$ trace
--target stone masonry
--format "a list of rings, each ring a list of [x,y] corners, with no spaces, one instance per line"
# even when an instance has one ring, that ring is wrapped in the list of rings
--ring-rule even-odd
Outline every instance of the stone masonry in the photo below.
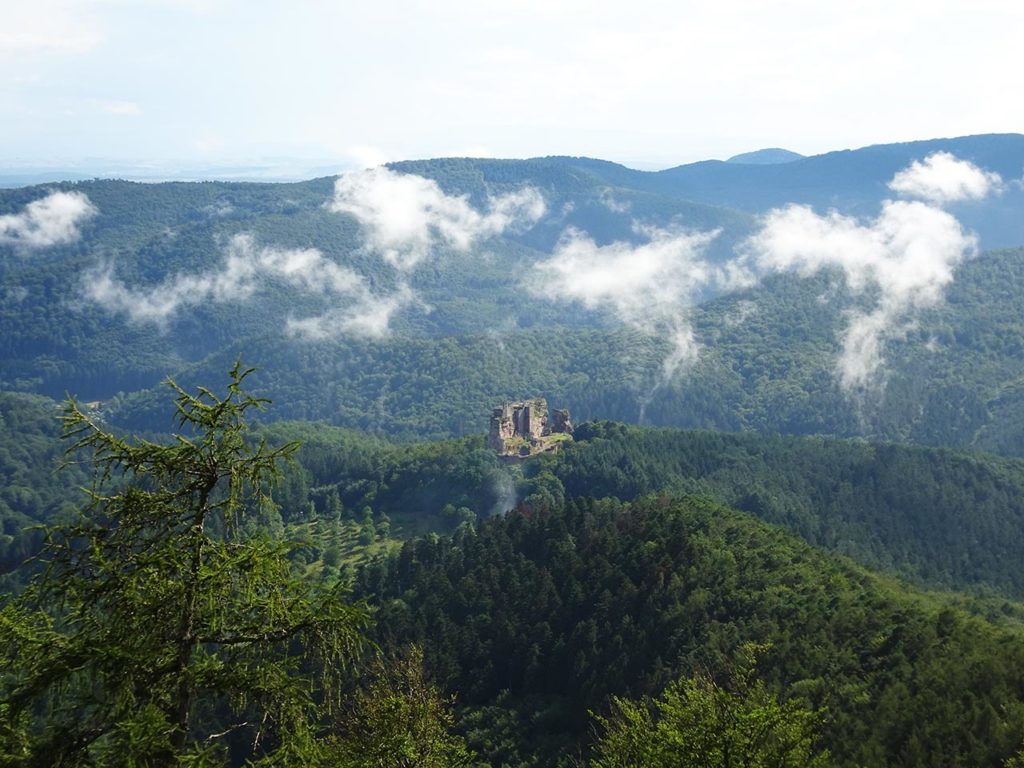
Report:
[[[549,422],[548,407],[545,398],[534,398],[528,400],[505,403],[493,409],[490,425],[488,447],[504,456],[527,456],[535,453],[553,449],[557,443],[549,438],[553,434],[572,434],[572,424],[567,410],[555,410],[553,427]]]

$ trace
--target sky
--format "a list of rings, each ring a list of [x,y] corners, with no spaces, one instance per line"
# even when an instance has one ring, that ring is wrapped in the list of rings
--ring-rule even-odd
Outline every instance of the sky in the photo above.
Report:
[[[805,154],[913,139],[1024,131],[1024,69],[1019,63],[1024,4],[1014,0],[851,0],[841,3],[798,0],[585,2],[581,0],[287,0],[0,0],[0,169],[38,165],[85,165],[98,159],[128,167],[204,167],[281,162],[354,169],[399,159],[460,155],[518,157],[564,154],[599,157],[643,168],[660,168],[768,147],[782,147]]]

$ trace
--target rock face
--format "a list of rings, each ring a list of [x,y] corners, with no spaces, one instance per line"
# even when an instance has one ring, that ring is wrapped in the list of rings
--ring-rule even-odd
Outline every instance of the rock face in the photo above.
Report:
[[[569,409],[557,409],[552,411],[552,417],[551,432],[554,434],[562,433],[572,435],[574,430],[571,420]]]
[[[549,425],[548,408],[545,398],[534,398],[525,401],[507,402],[493,409],[487,446],[504,457],[523,457],[555,449],[559,443],[572,433],[572,426],[568,410],[554,410],[554,422]]]

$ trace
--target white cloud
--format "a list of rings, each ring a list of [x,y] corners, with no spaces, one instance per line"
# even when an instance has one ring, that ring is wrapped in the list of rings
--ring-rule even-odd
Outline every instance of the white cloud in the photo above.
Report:
[[[210,204],[205,206],[200,210],[211,218],[225,217],[230,215],[235,212],[235,208],[230,200],[222,198]]]
[[[999,174],[985,171],[970,162],[961,160],[946,152],[936,152],[921,161],[915,161],[907,168],[896,174],[889,184],[889,188],[904,196],[922,199],[939,205],[964,200],[979,200],[1002,189],[1002,180]]]
[[[222,264],[218,270],[189,275],[176,275],[153,287],[144,289],[130,288],[115,277],[110,266],[99,268],[85,276],[84,291],[86,298],[112,312],[126,315],[135,322],[163,325],[181,309],[211,302],[222,303],[247,300],[256,292],[262,280],[277,279],[311,294],[336,296],[345,299],[344,307],[317,318],[288,321],[288,333],[323,338],[330,331],[380,336],[386,334],[390,317],[404,302],[404,289],[393,296],[377,297],[370,292],[363,278],[354,272],[327,259],[316,249],[282,249],[258,245],[250,235],[241,234],[232,238],[227,246]]]
[[[545,214],[546,206],[539,192],[529,187],[510,193],[489,198],[487,211],[482,213],[471,206],[465,196],[446,195],[435,181],[411,174],[401,174],[381,167],[345,174],[336,181],[334,198],[328,206],[334,211],[353,215],[362,226],[367,247],[401,270],[411,270],[437,247],[444,247],[466,252],[476,241],[535,223]]]
[[[617,199],[609,188],[606,188],[601,191],[599,199],[602,205],[612,212],[622,214],[627,213],[631,210],[632,206],[631,201],[621,201]]]
[[[398,290],[389,295],[381,297],[373,297],[367,292],[362,293],[358,300],[342,308],[329,311],[317,316],[302,318],[289,318],[286,324],[286,333],[291,336],[314,340],[321,340],[342,335],[364,336],[374,338],[381,338],[388,335],[392,318],[396,312],[415,301],[415,293],[406,285],[402,285]]]
[[[739,266],[716,267],[704,259],[704,250],[719,232],[692,232],[635,225],[635,231],[647,239],[642,243],[615,242],[602,246],[578,230],[568,229],[549,260],[537,264],[528,284],[533,291],[553,301],[578,301],[588,308],[612,309],[622,321],[648,333],[665,335],[671,342],[674,349],[664,362],[665,377],[670,378],[680,367],[694,360],[699,348],[689,322],[689,311],[700,292],[708,287],[733,288],[750,282]]]
[[[20,248],[40,248],[73,242],[81,236],[77,225],[94,216],[98,212],[87,196],[80,192],[54,192],[45,197],[28,203],[20,213],[0,216],[0,244],[12,244]]]
[[[919,201],[884,201],[879,217],[866,223],[833,211],[822,216],[805,206],[793,205],[770,212],[763,221],[761,230],[746,242],[745,249],[763,271],[793,271],[806,276],[828,267],[841,269],[851,290],[859,293],[873,287],[880,293],[873,311],[851,313],[837,367],[840,384],[846,391],[865,390],[879,384],[886,340],[904,335],[916,312],[942,302],[945,288],[953,281],[955,268],[976,250],[976,239],[963,231],[957,219],[939,208]]]
[[[638,231],[648,238],[647,243],[635,244],[619,241],[602,246],[579,230],[571,229],[563,236],[551,258],[536,267],[547,280],[540,288],[550,297],[577,300],[592,308],[605,304],[611,305],[620,315],[639,318],[648,316],[652,307],[674,306],[680,296],[688,296],[711,280],[711,267],[701,258],[702,250],[718,233],[692,233],[650,228]]]

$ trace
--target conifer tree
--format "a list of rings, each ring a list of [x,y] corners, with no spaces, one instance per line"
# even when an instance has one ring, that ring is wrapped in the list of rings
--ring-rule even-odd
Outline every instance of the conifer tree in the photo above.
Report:
[[[473,764],[474,756],[461,737],[452,733],[454,697],[443,697],[438,688],[425,675],[422,648],[411,646],[392,658],[378,657],[372,666],[371,673],[344,708],[340,723],[341,738],[334,756],[338,768],[467,768]]]
[[[319,765],[328,757],[320,724],[337,701],[343,669],[359,656],[368,619],[366,609],[348,602],[338,586],[318,588],[295,576],[288,563],[288,545],[261,532],[258,517],[273,507],[267,489],[297,444],[272,449],[249,438],[244,417],[266,404],[242,388],[250,371],[236,363],[223,397],[201,387],[194,395],[172,382],[179,432],[169,444],[123,438],[112,433],[72,399],[63,417],[66,436],[74,440],[69,455],[85,455],[95,474],[86,505],[75,522],[50,528],[38,575],[25,593],[0,608],[0,762],[30,766],[94,766]]]

